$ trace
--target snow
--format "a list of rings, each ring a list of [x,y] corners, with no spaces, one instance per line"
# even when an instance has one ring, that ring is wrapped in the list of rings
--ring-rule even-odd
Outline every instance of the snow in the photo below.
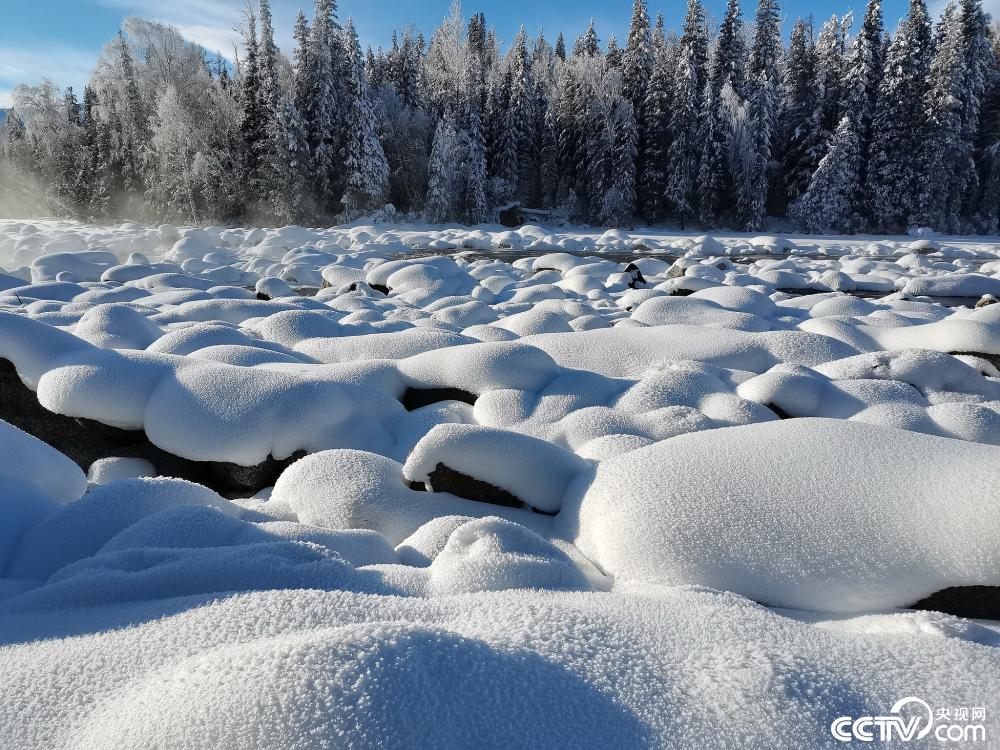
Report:
[[[982,705],[1000,694],[1000,625],[908,609],[931,594],[956,586],[1000,586],[1000,516],[995,499],[1000,463],[1000,305],[975,305],[999,280],[997,245],[956,239],[694,236],[648,230],[453,228],[395,225],[267,229],[110,226],[0,221],[0,361],[4,387],[28,386],[44,410],[143,433],[156,448],[184,459],[253,468],[270,459],[291,461],[271,486],[232,496],[162,474],[157,463],[114,448],[84,468],[36,438],[0,420],[0,740],[21,747],[443,745],[539,746],[826,747],[833,717],[885,711],[901,696],[918,695],[933,705]],[[515,498],[521,508],[473,498],[487,484]],[[472,480],[464,490],[440,481],[439,466]],[[0,393],[0,417],[24,419]]]

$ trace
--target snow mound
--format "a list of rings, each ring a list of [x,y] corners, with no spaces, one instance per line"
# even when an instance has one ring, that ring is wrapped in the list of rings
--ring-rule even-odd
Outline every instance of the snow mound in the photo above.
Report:
[[[734,591],[769,605],[832,612],[852,612],[908,605],[948,586],[1000,584],[1000,508],[993,500],[993,488],[1000,477],[1000,449],[835,420],[804,419],[686,435],[643,448],[599,464],[591,484],[583,482],[567,495],[559,522],[583,552],[619,581],[676,585],[693,584]],[[749,456],[737,466],[720,459],[735,455]]]

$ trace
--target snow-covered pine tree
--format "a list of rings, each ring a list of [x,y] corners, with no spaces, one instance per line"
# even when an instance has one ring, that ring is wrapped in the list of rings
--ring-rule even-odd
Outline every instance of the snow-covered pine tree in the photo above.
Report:
[[[479,116],[473,107],[465,119],[465,125],[459,132],[457,146],[459,150],[460,162],[457,178],[457,219],[463,223],[472,225],[482,223],[488,220],[490,212],[487,189],[485,145],[483,139]]]
[[[820,99],[820,118],[822,127],[829,138],[840,122],[845,112],[844,82],[847,66],[847,36],[853,18],[849,14],[843,17],[833,16],[822,26],[817,38],[816,47],[816,70],[818,95]]]
[[[607,188],[603,193],[600,203],[600,221],[606,225],[622,227],[630,225],[635,212],[635,186],[636,182],[635,165],[637,142],[637,131],[634,114],[630,102],[622,96],[616,96],[612,104],[610,118],[610,129],[612,140]]]
[[[816,124],[815,115],[818,104],[817,91],[815,49],[811,25],[799,18],[793,27],[785,61],[781,108],[778,124],[781,184],[777,193],[775,207],[779,213],[784,213],[788,202],[793,201],[807,188],[816,164],[810,157],[810,146]]]
[[[258,52],[261,98],[267,110],[269,119],[274,118],[278,112],[280,99],[282,94],[279,73],[279,59],[280,53],[275,43],[272,13],[270,7],[270,0],[258,0],[259,4],[260,28],[260,34]]]
[[[733,161],[734,123],[724,103],[723,90],[727,85],[734,96],[744,88],[746,65],[746,51],[739,0],[729,0],[710,63],[701,123],[700,146],[700,163],[697,186],[699,219],[707,227],[715,226],[719,219],[720,207],[734,205],[734,176]]]
[[[979,133],[976,142],[976,157],[980,190],[977,202],[975,217],[976,228],[981,232],[996,233],[1000,221],[1000,36],[994,26],[992,36],[992,58],[988,70],[987,83],[983,99]]]
[[[118,187],[124,195],[140,195],[145,192],[146,164],[150,148],[151,134],[148,118],[140,91],[133,58],[123,32],[118,32],[117,47],[123,91],[120,106],[120,116],[113,121],[117,127],[113,137],[113,159],[118,177]]]
[[[855,40],[844,83],[845,107],[850,116],[848,121],[856,130],[856,139],[860,155],[856,163],[858,170],[850,196],[854,204],[854,213],[867,218],[871,213],[864,191],[866,182],[872,120],[876,109],[883,68],[882,54],[883,50],[881,0],[869,0],[862,26]]]
[[[579,57],[595,58],[601,56],[600,43],[593,20],[591,18],[587,31],[576,40],[573,52],[574,56]]]
[[[927,95],[925,101],[926,129],[920,161],[922,191],[918,194],[916,222],[943,231],[959,231],[964,198],[975,171],[972,139],[968,134],[965,118],[974,118],[978,122],[979,99],[985,78],[975,70],[977,63],[973,55],[981,52],[981,9],[976,2],[957,2],[953,0],[946,8],[939,23],[939,43],[930,67]]]
[[[670,132],[671,141],[667,156],[665,197],[668,209],[677,215],[683,224],[691,221],[697,212],[697,199],[695,191],[699,167],[699,136],[702,129],[702,108],[707,77],[707,51],[708,43],[704,9],[700,0],[689,0],[679,52],[680,56],[674,79],[671,107]]]
[[[670,121],[672,105],[673,78],[676,72],[670,66],[672,58],[668,53],[662,34],[654,35],[652,72],[643,109],[646,139],[643,170],[639,177],[639,190],[642,216],[648,221],[657,221],[663,218],[665,206],[667,159],[670,142]]]
[[[648,181],[646,159],[649,121],[646,116],[646,102],[653,64],[652,38],[646,0],[634,0],[632,18],[622,64],[622,77],[623,93],[632,105],[637,127],[637,148],[636,165],[637,183],[641,185]],[[652,218],[645,210],[650,207],[645,200],[639,206],[639,214],[648,221]]]
[[[747,57],[741,12],[738,0],[728,0],[726,10],[720,27],[713,58],[711,63],[709,83],[715,98],[719,98],[724,85],[728,80],[736,93],[742,92],[746,71]]]
[[[242,77],[240,83],[241,101],[243,109],[242,132],[244,144],[245,172],[245,186],[248,206],[256,209],[263,198],[268,177],[266,168],[271,132],[268,109],[263,97],[262,83],[255,17],[252,7],[248,6],[246,13],[245,55],[241,69]]]
[[[924,0],[911,0],[908,14],[900,23],[888,49],[879,95],[872,124],[872,134],[866,186],[871,219],[875,228],[887,231],[903,231],[916,207],[920,176],[915,154],[921,153],[924,128],[923,104],[926,96],[927,77],[933,52],[932,28]]]
[[[293,102],[303,118],[308,111],[308,99],[311,94],[312,76],[312,65],[309,58],[311,33],[305,14],[300,10],[297,16],[293,34],[296,44],[293,56],[293,87],[292,96]]]
[[[790,207],[789,214],[804,231],[817,232],[832,230],[843,232],[855,231],[857,224],[853,194],[856,189],[856,177],[861,159],[857,128],[850,122],[851,118],[848,114],[843,118],[834,135],[828,152],[822,160],[807,189]]]
[[[778,70],[782,51],[779,10],[776,0],[760,0],[755,16],[754,35],[747,66],[747,136],[743,141],[743,152],[737,156],[737,216],[742,227],[750,232],[763,228],[772,163],[772,141],[776,117]]]
[[[541,133],[540,170],[540,207],[544,209],[552,209],[556,207],[560,176],[558,166],[559,149],[557,139],[555,116],[551,107],[545,107]]]
[[[83,101],[84,155],[84,167],[82,174],[86,182],[86,216],[93,218],[108,217],[111,208],[112,190],[111,159],[111,145],[107,126],[99,118],[97,114],[98,99],[96,90],[89,85],[85,88]]]
[[[562,206],[574,190],[577,182],[577,169],[579,161],[580,133],[580,116],[583,106],[580,96],[579,82],[573,66],[564,62],[560,67],[556,99],[553,104],[558,154],[557,158],[558,176],[556,204]]]
[[[310,158],[306,123],[291,97],[285,94],[279,102],[276,123],[277,140],[271,157],[273,166],[271,172],[275,180],[274,188],[271,192],[270,210],[277,220],[289,224],[307,223],[314,215],[315,209],[310,191],[309,176]]]
[[[459,152],[455,127],[448,119],[443,119],[438,122],[433,141],[429,164],[429,172],[428,191],[424,207],[424,219],[431,223],[443,223],[451,220],[455,214],[456,198],[456,168]]]
[[[342,134],[339,130],[339,110],[341,103],[338,98],[338,86],[335,76],[333,49],[338,46],[334,17],[335,3],[331,0],[316,0],[314,20],[309,34],[305,87],[304,112],[309,134],[313,188],[320,210],[326,213],[335,213],[340,197],[337,193],[337,184],[341,176],[340,147]]]
[[[503,65],[503,70],[492,77],[488,88],[486,116],[487,120],[487,169],[490,198],[495,205],[503,205],[513,200],[515,196],[518,182],[518,147],[513,110],[510,104],[511,72],[509,65]]]
[[[387,161],[376,131],[376,123],[373,106],[365,77],[360,43],[352,18],[348,20],[343,32],[345,55],[349,65],[346,137],[343,161],[345,168],[346,181],[342,203],[344,216],[349,220],[383,207],[388,199],[389,181],[389,170]]]
[[[523,205],[533,206],[537,199],[538,167],[537,158],[539,139],[536,108],[535,89],[528,57],[527,38],[524,26],[521,27],[508,54],[507,65],[510,72],[510,108],[517,148],[517,184],[515,195]]]
[[[616,35],[613,33],[609,36],[605,58],[608,66],[614,68],[620,68],[623,60],[623,51],[618,44]]]

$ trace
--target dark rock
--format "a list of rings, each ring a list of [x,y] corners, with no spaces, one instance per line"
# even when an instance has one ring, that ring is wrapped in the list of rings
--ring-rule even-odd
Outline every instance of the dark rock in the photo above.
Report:
[[[765,406],[776,414],[781,420],[793,419],[794,417],[785,411],[780,407],[772,403],[770,403]]]
[[[647,285],[647,282],[638,266],[634,262],[630,262],[625,269],[625,273],[628,273],[632,275],[632,280],[628,286],[633,289],[636,289],[639,284]]]
[[[271,297],[263,292],[256,292],[256,299],[260,301],[271,301]]]
[[[251,494],[272,485],[284,469],[305,454],[301,452],[281,461],[270,458],[257,466],[245,467],[223,462],[199,462],[175,456],[152,444],[143,430],[129,430],[108,426],[94,420],[68,417],[51,412],[40,405],[34,392],[21,381],[13,365],[8,360],[0,359],[0,418],[45,442],[71,459],[85,471],[98,459],[112,457],[141,458],[148,460],[155,466],[159,475],[189,480],[204,485],[223,495]]]
[[[518,204],[514,204],[499,211],[498,220],[501,225],[510,228],[519,227],[525,223],[524,217]]]
[[[430,475],[427,487],[433,492],[447,492],[462,498],[483,502],[505,507],[526,508],[525,504],[507,491],[449,468],[440,462]]]
[[[380,292],[388,297],[391,291],[389,287],[384,285],[378,284],[370,284],[369,286],[374,290]]]
[[[951,352],[952,356],[961,355],[975,357],[985,360],[989,362],[999,369],[1000,369],[1000,355],[975,352]]]
[[[455,388],[442,388],[426,389],[408,388],[402,397],[402,403],[409,412],[430,405],[447,401],[459,401],[474,406],[478,397],[470,392]]]
[[[934,594],[913,605],[913,609],[939,612],[965,618],[974,619],[1000,620],[1000,587],[992,586],[965,586],[948,588]]]

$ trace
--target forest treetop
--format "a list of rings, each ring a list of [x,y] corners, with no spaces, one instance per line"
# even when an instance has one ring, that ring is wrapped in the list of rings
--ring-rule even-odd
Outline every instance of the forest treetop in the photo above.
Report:
[[[336,0],[316,0],[311,19],[299,14],[290,57],[276,47],[268,0],[248,5],[241,47],[234,65],[210,57],[170,26],[133,18],[103,51],[83,96],[49,82],[17,88],[0,140],[0,209],[13,215],[39,211],[83,219],[130,218],[184,222],[324,223],[360,218],[478,223],[494,220],[499,208],[513,203],[544,210],[559,220],[619,226],[672,221],[691,226],[760,230],[768,216],[788,218],[804,231],[902,231],[913,224],[953,232],[996,232],[1000,213],[1000,40],[978,0],[951,0],[935,24],[922,0],[914,0],[892,36],[884,30],[880,0],[870,0],[856,33],[851,15],[832,17],[816,29],[811,19],[795,21],[786,44],[782,37],[777,0],[761,0],[745,22],[738,0],[730,0],[718,29],[710,26],[701,0],[690,0],[680,33],[665,30],[662,15],[652,22],[644,0],[635,0],[628,39],[602,41],[593,23],[577,40],[529,38],[523,28],[504,50],[481,12],[466,18],[458,4],[428,40],[412,26],[393,35],[391,48],[362,51],[353,21],[338,22]]]

